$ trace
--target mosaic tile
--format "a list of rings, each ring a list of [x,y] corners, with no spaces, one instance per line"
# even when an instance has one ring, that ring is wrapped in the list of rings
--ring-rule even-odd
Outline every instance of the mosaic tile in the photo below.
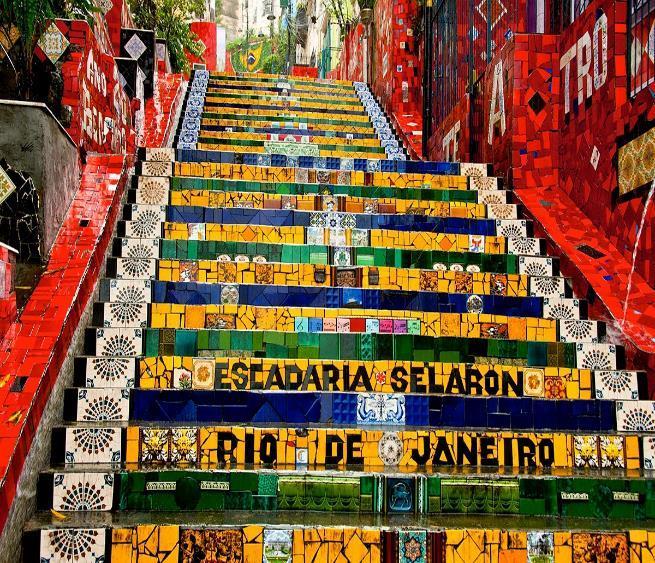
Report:
[[[404,425],[405,421],[405,398],[400,395],[388,395],[370,393],[368,394],[357,394],[357,425],[376,424]]]
[[[142,340],[143,334],[141,329],[131,328],[126,329],[116,328],[105,328],[101,329],[96,329],[96,352],[99,356],[122,357],[129,357],[141,355],[143,347]]]
[[[121,434],[119,429],[115,428],[76,427],[74,428],[66,428],[65,449],[64,459],[67,464],[92,463],[119,463],[121,459]]]
[[[128,389],[112,388],[90,388],[88,389],[78,389],[77,394],[77,413],[76,420],[88,422],[93,421],[125,421],[129,420],[129,399],[130,395]]]
[[[655,403],[651,401],[638,400],[640,401],[616,401],[616,427],[618,432],[651,432],[655,430]]]
[[[106,538],[105,530],[101,528],[61,528],[59,529],[45,529],[40,531],[40,563],[57,563],[65,561],[75,561],[81,563],[99,563],[105,560]]]
[[[70,42],[66,36],[61,31],[53,21],[39,38],[37,42],[38,45],[49,60],[54,64],[60,59],[70,44]]]
[[[425,531],[419,530],[400,530],[398,542],[399,548],[398,563],[425,563],[428,561],[427,554],[427,535]]]
[[[16,186],[6,172],[2,166],[0,166],[0,205],[16,190]]]
[[[58,511],[66,512],[73,511],[108,511],[112,509],[113,497],[113,487],[114,479],[113,474],[107,473],[55,473],[53,481],[53,491],[52,508]]]
[[[122,357],[94,357],[86,359],[85,366],[85,385],[90,388],[97,387],[103,387],[126,388],[134,386],[136,369],[134,358]]]
[[[289,563],[292,561],[293,551],[292,531],[283,529],[265,529],[263,543],[263,563]]]
[[[628,400],[637,400],[639,397],[637,372],[620,370],[618,371],[598,371],[594,372],[594,380],[595,398],[600,399]]]

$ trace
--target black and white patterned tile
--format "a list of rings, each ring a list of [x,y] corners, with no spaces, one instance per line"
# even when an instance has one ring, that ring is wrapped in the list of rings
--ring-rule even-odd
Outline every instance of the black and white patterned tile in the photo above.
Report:
[[[505,190],[486,190],[484,191],[479,191],[477,195],[478,199],[477,198],[478,203],[489,205],[500,205],[508,203],[508,192]]]
[[[172,176],[173,168],[173,162],[155,161],[141,161],[141,176]]]
[[[491,176],[477,176],[464,173],[460,175],[469,176],[468,184],[470,190],[485,191],[497,191],[499,188],[499,183],[498,178]]]
[[[105,294],[107,302],[149,303],[150,303],[152,298],[152,282],[148,280],[111,279],[107,281],[109,288],[108,294]]]
[[[531,296],[561,299],[565,298],[566,294],[566,279],[559,276],[530,276],[529,281],[529,293]]]
[[[113,490],[114,476],[110,473],[78,472],[55,473],[53,483],[52,506],[54,510],[65,512],[88,511],[111,511],[113,503]]]
[[[618,366],[617,348],[614,344],[598,343],[578,343],[576,346],[576,364],[578,368],[593,370],[617,370]]]
[[[507,240],[507,253],[513,255],[534,256],[538,256],[542,254],[541,245],[541,239],[525,237],[509,237]]]
[[[543,317],[549,319],[576,320],[580,320],[581,316],[580,311],[580,301],[575,298],[552,298],[548,297],[543,299]]]
[[[62,527],[63,528],[45,529],[40,530],[40,563],[105,563],[106,537],[106,530],[102,528],[84,528]]]
[[[460,163],[460,175],[465,176],[480,178],[481,177],[488,177],[488,165],[483,163]]]
[[[620,400],[639,400],[639,393],[638,372],[634,371],[620,370],[600,370],[594,372],[594,384],[595,396],[597,399]]]
[[[589,320],[567,319],[562,319],[558,321],[559,329],[560,342],[572,343],[576,342],[587,343],[597,343],[601,334],[604,334],[604,324],[597,321]]]
[[[143,205],[152,205],[163,206],[168,205],[169,199],[170,179],[166,177],[143,176],[139,176],[135,194],[136,198],[136,204]]]
[[[66,464],[108,464],[121,462],[122,442],[121,429],[117,428],[76,426],[65,428],[65,451],[64,458]]]
[[[541,276],[545,277],[554,276],[556,271],[555,263],[551,257],[545,256],[519,256],[518,261],[518,265],[519,273],[523,275],[536,276]]]
[[[131,301],[129,297],[125,297],[121,300],[103,304],[103,326],[107,328],[114,327],[119,327],[126,328],[130,327],[139,328],[146,328],[148,319],[148,304],[134,301]]]
[[[518,220],[518,208],[515,204],[499,203],[487,204],[487,217],[491,219],[506,220]],[[526,235],[514,235],[517,236],[527,236],[527,232]],[[523,221],[521,222],[524,224],[527,222]]]
[[[130,408],[130,389],[115,388],[82,388],[77,390],[76,422],[121,422],[129,420]]]
[[[142,257],[132,256],[133,257],[115,258],[116,269],[115,270],[115,277],[119,280],[155,280],[157,275],[157,260]]]
[[[97,356],[126,357],[133,357],[142,355],[143,351],[143,330],[139,328],[97,328],[95,331],[95,348]]]
[[[655,432],[655,401],[641,400],[635,401],[616,401],[616,417],[617,431],[622,432]]]
[[[87,388],[130,388],[135,386],[137,367],[137,360],[133,357],[90,357],[80,359],[80,368],[84,373],[84,382]]]
[[[497,237],[498,236],[509,238],[525,238],[528,234],[527,222],[525,220],[509,219],[498,219],[495,221]],[[488,211],[495,207],[499,206],[488,206]],[[489,218],[494,218],[496,217],[489,216]]]

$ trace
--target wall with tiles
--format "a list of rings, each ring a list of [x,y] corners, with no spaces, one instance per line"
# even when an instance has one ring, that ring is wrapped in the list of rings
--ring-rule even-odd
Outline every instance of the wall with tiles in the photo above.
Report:
[[[26,562],[40,561],[46,563],[57,561],[75,547],[75,555],[90,560],[130,561],[137,563],[155,561],[176,561],[191,563],[201,560],[234,562],[247,561],[292,561],[296,563],[315,561],[348,561],[352,563],[456,563],[464,561],[486,561],[490,563],[529,562],[577,563],[583,561],[610,561],[621,563],[652,560],[655,555],[655,532],[635,529],[612,532],[586,531],[479,529],[463,528],[403,529],[399,530],[361,527],[299,527],[285,525],[274,527],[258,526],[193,528],[184,526],[143,524],[138,526],[109,529],[97,528],[76,528],[46,529],[26,535]]]
[[[223,70],[217,68],[218,54],[218,48],[217,25],[213,22],[196,21],[189,24],[190,29],[196,36],[201,52],[199,57],[187,52],[187,58],[191,66],[195,63],[205,64],[207,70],[213,71],[216,70]]]
[[[102,49],[96,36],[86,22],[77,20],[69,21],[57,20],[55,23],[64,40],[64,45],[72,44],[75,48],[69,49],[62,65],[62,73],[64,77],[64,95],[62,103],[71,107],[72,117],[68,132],[82,150],[86,152],[117,153],[132,152],[134,145],[134,131],[132,123],[132,111],[129,100],[120,83],[118,69],[112,55]]]
[[[292,76],[314,78],[318,78],[318,68],[313,66],[305,65],[294,65],[292,68]]]
[[[578,18],[559,35],[514,33],[487,64],[476,60],[476,70],[481,77],[481,90],[469,106],[463,85],[456,86],[462,97],[455,108],[436,128],[429,142],[430,158],[446,158],[446,146],[453,148],[453,129],[459,121],[458,151],[461,155],[493,163],[495,173],[511,181],[516,189],[559,186],[630,262],[643,212],[648,185],[655,177],[651,156],[655,146],[655,106],[653,102],[653,84],[647,84],[646,76],[654,76],[653,61],[647,54],[648,25],[637,26],[632,35],[639,40],[630,59],[627,53],[627,2],[623,0],[594,0]],[[655,205],[647,213],[636,263],[638,272],[643,275],[651,286],[655,286],[655,268],[649,258],[655,245]],[[483,123],[473,154],[466,154],[469,142],[464,131],[472,113],[482,113]],[[640,72],[631,85],[627,73],[628,60]],[[526,28],[519,18],[513,26],[521,32]],[[460,62],[460,70],[466,70],[465,64]]]
[[[379,0],[375,5],[371,28],[369,64],[371,68],[371,88],[385,110],[390,114],[418,110],[421,94],[421,69],[417,52],[417,39],[414,35],[413,26],[419,10],[418,4],[413,0]],[[346,34],[339,63],[329,76],[345,80],[366,81],[364,62],[367,41],[365,28],[360,22]]]
[[[113,52],[117,55],[120,51],[120,33],[122,28],[135,28],[134,22],[130,10],[128,0],[112,0],[110,9],[104,15],[111,45]]]
[[[16,256],[16,250],[0,242],[0,339],[16,316],[16,296],[14,290],[14,271]]]
[[[12,168],[22,175],[31,179],[36,190],[36,209],[31,209],[32,196],[29,192],[29,186],[24,184],[24,180],[13,178],[17,190],[0,204],[0,224],[8,228],[0,237],[19,251],[19,261],[38,261],[38,256],[46,257],[53,243],[79,185],[80,167],[77,147],[47,107],[43,104],[18,104],[7,101],[0,103],[0,152]],[[23,220],[24,215],[32,215],[35,210],[37,215],[37,225],[33,225],[29,219]],[[32,249],[32,242],[38,243],[38,249]],[[33,233],[28,227],[32,226],[38,228]]]
[[[559,48],[561,74],[560,87],[561,106],[559,122],[560,138],[560,186],[630,262],[638,227],[643,214],[645,195],[644,185],[655,179],[653,156],[655,149],[655,83],[647,85],[644,76],[655,76],[652,46],[652,16],[649,25],[638,26],[632,37],[639,41],[629,59],[627,51],[628,41],[626,30],[628,2],[624,0],[594,0],[583,15],[561,34]],[[651,285],[655,288],[655,266],[651,258],[655,245],[655,204],[647,213],[637,258],[637,269]],[[579,81],[580,54],[585,51],[592,56],[590,75]],[[628,61],[639,73],[632,85],[628,80]],[[592,36],[590,44],[584,42],[588,34]]]

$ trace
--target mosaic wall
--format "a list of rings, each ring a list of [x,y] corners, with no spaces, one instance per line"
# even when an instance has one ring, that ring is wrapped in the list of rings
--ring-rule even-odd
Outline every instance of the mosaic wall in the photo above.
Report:
[[[468,110],[463,106],[466,99],[463,87],[457,86],[460,97],[455,109],[442,122],[435,124],[435,131],[429,143],[431,158],[447,157],[444,145],[452,147],[453,128],[457,120],[466,123],[480,111],[484,118],[483,134],[474,146],[481,149],[474,157],[494,164],[494,172],[510,180],[516,188],[542,188],[557,185],[630,262],[638,226],[641,222],[648,185],[653,178],[650,139],[655,117],[652,101],[652,83],[636,84],[640,78],[652,75],[652,60],[645,54],[643,37],[636,37],[630,60],[625,50],[628,40],[626,32],[627,2],[620,0],[596,0],[587,4],[584,12],[558,35],[524,34],[526,22],[517,21],[515,31],[502,49],[495,48],[493,58],[476,66],[482,75],[483,87]],[[655,272],[648,257],[653,247],[655,234],[651,227],[655,211],[646,213],[636,268],[651,286],[655,286]],[[466,80],[466,59],[458,61],[461,79]],[[628,70],[638,73],[629,87]],[[643,33],[647,26],[637,25],[633,33]],[[551,3],[545,2],[547,12]],[[634,65],[628,69],[628,60]],[[518,10],[519,15],[528,11]]]
[[[201,22],[199,21],[190,23],[190,28],[197,38],[197,42],[201,51],[199,57],[188,53],[187,58],[192,68],[195,63],[204,64],[208,70],[217,70],[218,53],[217,28],[215,23],[211,22]]]
[[[560,36],[560,58],[565,61],[565,53],[587,37],[587,33],[595,35],[590,45],[584,46],[604,65],[595,66],[583,84],[574,78],[580,74],[578,62],[574,57],[565,69],[571,73],[571,84],[569,90],[562,84],[560,91],[564,108],[560,119],[562,152],[560,185],[577,205],[581,208],[624,255],[631,260],[636,234],[636,226],[640,224],[645,200],[643,190],[626,192],[622,187],[630,181],[635,189],[639,174],[645,184],[652,175],[649,145],[645,144],[641,149],[635,177],[625,159],[621,160],[621,155],[627,154],[645,139],[643,135],[655,125],[652,84],[635,95],[629,95],[625,25],[627,3],[622,1],[595,0],[579,20]],[[655,243],[655,211],[652,207],[646,216],[637,261],[637,268],[651,285],[655,288],[655,270],[650,259]],[[617,170],[617,160],[622,163]],[[573,151],[579,156],[573,159]]]
[[[98,35],[92,33],[86,22],[75,20],[58,20],[51,25],[53,39],[58,39],[57,51],[51,51],[49,58],[63,56],[62,73],[64,77],[64,102],[72,108],[72,117],[70,125],[67,130],[82,150],[92,152],[127,153],[134,147],[134,133],[131,110],[129,100],[120,83],[118,69],[112,56],[102,51],[97,40]],[[76,45],[78,49],[68,49],[69,44]]]

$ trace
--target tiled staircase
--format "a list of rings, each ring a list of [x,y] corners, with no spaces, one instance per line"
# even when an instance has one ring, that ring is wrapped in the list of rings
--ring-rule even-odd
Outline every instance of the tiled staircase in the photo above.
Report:
[[[38,512],[25,532],[25,561],[307,562],[584,561],[587,553],[650,553],[655,540],[646,523],[655,516],[655,495],[649,473],[655,457],[655,411],[647,396],[645,373],[626,370],[622,347],[606,340],[604,323],[587,319],[585,302],[571,294],[568,284],[508,192],[479,164],[410,162],[365,86],[261,75],[229,76],[196,71],[185,103],[175,149],[145,149],[129,193],[81,357],[75,363],[75,388],[67,389],[62,425],[52,433],[52,467],[43,471],[38,490]]]

